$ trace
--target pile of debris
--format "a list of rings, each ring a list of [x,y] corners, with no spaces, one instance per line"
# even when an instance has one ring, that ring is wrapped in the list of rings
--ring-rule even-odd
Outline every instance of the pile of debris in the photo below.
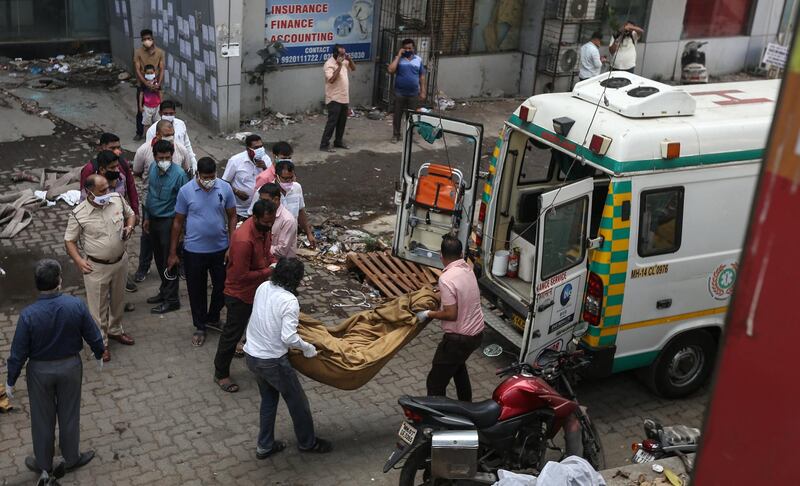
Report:
[[[96,53],[90,51],[86,53],[67,56],[59,55],[55,57],[26,60],[19,58],[11,59],[0,56],[0,70],[9,72],[9,76],[13,78],[21,78],[25,81],[34,80],[33,88],[55,89],[64,88],[67,84],[96,85],[112,85],[117,83],[126,76],[121,68],[113,64],[111,55],[107,53]]]
[[[348,253],[353,252],[363,253],[388,249],[389,245],[382,240],[364,231],[348,228],[330,219],[329,219],[314,228],[314,235],[316,242],[316,250],[311,249],[309,241],[305,235],[300,236],[301,247],[298,251],[298,255],[305,258],[312,266],[324,268],[333,273],[344,270]]]
[[[293,124],[300,123],[306,120],[312,120],[322,116],[326,116],[325,110],[321,111],[306,110],[305,112],[291,114],[286,114],[278,112],[267,111],[260,117],[240,121],[240,128],[247,130],[256,130],[267,131],[285,127]],[[365,117],[372,120],[382,120],[388,115],[376,107],[359,106],[350,109],[349,118],[360,118]]]

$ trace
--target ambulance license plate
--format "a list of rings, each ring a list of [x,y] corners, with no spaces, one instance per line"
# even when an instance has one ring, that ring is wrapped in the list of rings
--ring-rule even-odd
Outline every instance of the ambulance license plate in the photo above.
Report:
[[[654,455],[641,449],[638,449],[633,458],[632,462],[640,464],[654,461],[655,459]]]
[[[415,437],[417,433],[417,429],[409,424],[408,422],[403,422],[398,433],[401,440],[410,445],[412,445],[414,441]]]

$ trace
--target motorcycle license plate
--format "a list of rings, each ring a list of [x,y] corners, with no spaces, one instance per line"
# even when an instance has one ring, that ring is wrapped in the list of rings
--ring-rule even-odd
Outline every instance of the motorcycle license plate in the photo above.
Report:
[[[641,449],[638,449],[633,458],[632,462],[640,464],[654,461],[655,459],[654,455]]]
[[[403,422],[398,433],[399,438],[404,442],[410,445],[412,445],[417,434],[417,430],[407,422]]]

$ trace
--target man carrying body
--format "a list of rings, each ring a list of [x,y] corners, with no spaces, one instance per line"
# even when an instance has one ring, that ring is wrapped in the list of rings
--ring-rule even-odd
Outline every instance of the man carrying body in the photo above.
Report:
[[[185,226],[183,257],[186,270],[186,283],[195,331],[191,341],[194,346],[202,346],[205,340],[207,326],[214,326],[219,330],[220,312],[224,305],[223,289],[226,271],[225,266],[230,237],[236,228],[235,199],[230,185],[216,181],[216,162],[207,156],[198,161],[197,177],[179,189],[175,210],[175,216],[172,226],[168,268],[175,268],[179,262],[177,251],[179,238]],[[211,301],[209,307],[207,280],[210,273],[212,286]]]
[[[180,143],[183,147],[188,155],[188,167],[187,172],[191,174],[196,170],[197,160],[194,152],[192,146],[185,122],[176,116],[176,103],[171,100],[165,100],[160,103],[159,110],[159,120],[169,121],[173,124],[174,132],[174,141]],[[156,125],[152,125],[147,131],[146,139],[150,140],[155,136],[157,129]]]
[[[333,449],[331,443],[316,436],[308,400],[288,357],[289,348],[300,349],[306,358],[313,358],[317,353],[315,347],[301,338],[297,332],[300,310],[296,293],[304,272],[303,264],[300,260],[282,258],[275,267],[270,281],[261,284],[255,293],[253,311],[247,329],[247,342],[244,348],[247,366],[256,377],[261,397],[260,424],[256,452],[257,459],[264,459],[285,449],[286,443],[274,439],[274,428],[279,399],[283,397],[289,410],[298,442],[298,449],[302,452],[327,453]]]
[[[168,258],[170,254],[171,232],[178,192],[188,181],[185,171],[172,162],[174,148],[171,142],[162,139],[154,145],[155,163],[149,169],[147,202],[144,212],[143,231],[149,235],[157,268],[161,279],[161,285],[158,294],[147,299],[147,304],[159,304],[151,309],[151,313],[162,314],[180,309],[178,269],[168,266]]]
[[[230,184],[236,197],[236,211],[240,221],[248,218],[248,211],[252,204],[256,188],[256,179],[259,174],[273,163],[267,154],[260,136],[252,134],[245,138],[246,150],[230,158],[226,165],[222,178]]]
[[[163,50],[155,46],[153,32],[149,29],[143,29],[140,33],[142,47],[136,49],[134,53],[134,68],[137,81],[137,103],[136,134],[133,141],[142,141],[144,132],[142,105],[141,101],[144,88],[155,89],[163,83],[165,64],[165,56]],[[156,67],[155,78],[149,81],[145,76],[145,66],[150,65]]]
[[[480,295],[477,281],[472,269],[463,258],[461,242],[453,236],[445,235],[441,245],[441,254],[444,270],[439,279],[439,290],[441,294],[441,310],[427,310],[418,312],[417,317],[421,322],[430,319],[440,319],[445,334],[434,355],[432,367],[427,378],[427,392],[429,396],[446,396],[446,388],[452,378],[455,383],[458,400],[470,402],[473,397],[466,362],[471,353],[481,345],[484,326],[484,318],[480,303]]]
[[[270,201],[257,201],[253,208],[253,216],[245,221],[233,234],[229,252],[224,293],[227,310],[227,320],[220,338],[214,362],[215,370],[215,380],[223,391],[231,393],[237,392],[240,387],[230,379],[230,366],[237,344],[243,336],[253,308],[253,300],[257,287],[269,278],[272,273],[271,265],[274,261],[271,251],[271,228],[275,220],[276,206]]]
[[[124,305],[123,301],[127,277],[128,261],[125,244],[133,232],[136,216],[128,204],[119,194],[109,193],[108,182],[102,175],[94,174],[87,178],[85,186],[87,193],[87,199],[80,203],[70,214],[65,234],[65,243],[66,251],[83,274],[87,301],[89,309],[102,334],[105,351],[102,357],[103,361],[109,361],[108,338],[125,345],[134,345],[134,339],[123,330],[122,323]],[[78,246],[79,241],[85,253],[85,258],[81,256]]]
[[[32,439],[35,458],[30,456],[25,459],[26,466],[34,472],[53,471],[53,462],[56,420],[59,428],[59,446],[66,463],[66,469],[70,471],[87,464],[95,455],[94,451],[79,453],[82,364],[80,355],[84,341],[89,344],[101,369],[105,349],[102,337],[86,305],[79,298],[61,294],[61,265],[51,258],[38,261],[34,272],[36,285],[40,293],[37,301],[21,311],[7,362],[8,367],[7,394],[13,398],[15,384],[27,360],[27,387],[29,395]]]
[[[346,149],[349,147],[343,142],[343,137],[349,112],[349,72],[355,71],[356,67],[343,45],[335,44],[331,57],[326,60],[323,67],[325,82],[325,101],[328,114],[320,145],[320,150],[332,152],[330,145],[330,140],[335,130],[334,147]]]
[[[602,69],[602,64],[605,58],[601,57],[598,49],[602,42],[602,33],[596,30],[592,35],[591,39],[580,48],[579,72],[578,76],[580,81],[599,75]]]
[[[609,51],[612,56],[611,65],[611,70],[625,71],[633,73],[636,65],[636,45],[644,32],[642,28],[637,26],[628,19],[623,25],[613,36],[611,44],[609,46]]]
[[[281,200],[284,207],[288,210],[297,221],[298,227],[304,231],[312,248],[316,248],[316,242],[313,230],[306,213],[302,186],[296,180],[294,164],[289,160],[280,160],[276,165],[276,181],[279,185],[282,196]]]
[[[281,195],[280,185],[273,183],[269,183],[262,186],[259,190],[259,200],[267,200],[272,202],[277,207],[275,218],[271,231],[271,252],[276,260],[282,257],[293,258],[296,256],[297,243],[297,221],[293,215],[281,204]]]
[[[423,64],[422,58],[415,53],[415,42],[411,39],[402,40],[402,47],[388,67],[388,73],[396,74],[394,84],[394,96],[393,135],[392,142],[398,142],[401,138],[401,129],[402,117],[407,110],[415,110],[420,102],[425,100],[427,87],[426,80],[426,70]]]

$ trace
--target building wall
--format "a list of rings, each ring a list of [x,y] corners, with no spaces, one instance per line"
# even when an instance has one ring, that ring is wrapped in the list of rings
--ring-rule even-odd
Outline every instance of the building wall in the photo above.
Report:
[[[522,63],[522,54],[516,50],[502,53],[464,56],[444,57],[439,59],[437,84],[438,88],[452,98],[464,98],[486,96],[494,90],[502,90],[504,96],[516,96],[519,92],[519,86]]]

